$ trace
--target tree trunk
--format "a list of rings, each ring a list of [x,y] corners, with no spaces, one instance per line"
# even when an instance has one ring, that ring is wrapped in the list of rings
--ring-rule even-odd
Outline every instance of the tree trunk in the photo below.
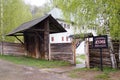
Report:
[[[120,61],[120,39],[119,41],[119,63]]]
[[[117,63],[114,52],[112,40],[110,34],[109,21],[107,19],[103,19],[105,20],[104,24],[105,23],[106,34],[108,35],[108,44],[110,55],[111,60],[112,68],[117,68]]]

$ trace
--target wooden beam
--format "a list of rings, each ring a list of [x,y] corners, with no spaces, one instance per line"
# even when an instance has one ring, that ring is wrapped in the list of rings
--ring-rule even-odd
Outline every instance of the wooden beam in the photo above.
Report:
[[[76,40],[74,39],[72,43],[73,51],[73,61],[74,63],[72,64],[76,65]]]
[[[39,45],[41,45],[37,43],[39,42],[37,37],[36,35],[35,40],[35,46],[36,58],[38,59],[40,56]]]
[[[50,46],[49,43],[50,45],[49,40],[49,31],[50,33],[49,26],[49,19],[47,19],[44,23],[44,27],[45,31],[44,32],[44,48],[45,54],[47,57],[49,61],[51,58],[50,50]]]
[[[17,36],[14,36],[17,40],[21,42],[22,45],[24,45],[24,41],[23,43]]]
[[[44,29],[33,29],[31,30],[26,31],[29,32],[35,32],[33,31],[37,32],[36,31],[40,32],[44,32],[46,30]],[[53,30],[47,30],[50,32],[57,33],[57,31]]]

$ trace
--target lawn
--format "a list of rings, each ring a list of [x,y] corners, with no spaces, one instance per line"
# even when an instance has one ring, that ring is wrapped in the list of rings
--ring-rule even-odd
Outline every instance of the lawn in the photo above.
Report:
[[[37,59],[32,58],[28,57],[22,56],[17,57],[19,56],[4,55],[0,55],[0,59],[6,60],[14,63],[17,64],[25,65],[30,66],[41,68],[52,68],[64,66],[68,66],[71,64],[69,62],[63,61],[58,61],[54,60],[56,61],[52,61]]]
[[[95,68],[89,69],[85,68],[77,69],[74,70],[67,74],[70,76],[68,77],[75,78],[83,80],[120,80],[120,70],[110,68],[106,67],[105,67],[103,72],[101,71],[99,70],[101,69]]]

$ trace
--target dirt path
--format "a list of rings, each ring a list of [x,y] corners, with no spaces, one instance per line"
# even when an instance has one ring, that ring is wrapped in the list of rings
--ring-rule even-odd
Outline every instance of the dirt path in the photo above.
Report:
[[[0,80],[75,80],[77,79],[72,79],[63,74],[60,74],[56,73],[49,71],[51,72],[41,69],[39,69],[31,67],[23,66],[14,64],[3,60],[0,60]]]

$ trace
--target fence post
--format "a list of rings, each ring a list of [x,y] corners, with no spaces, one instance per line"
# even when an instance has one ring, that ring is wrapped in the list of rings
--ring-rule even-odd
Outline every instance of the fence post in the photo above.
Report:
[[[86,63],[85,63],[87,68],[90,68],[90,64],[89,57],[89,38],[86,38],[85,41],[85,47],[86,59]]]

